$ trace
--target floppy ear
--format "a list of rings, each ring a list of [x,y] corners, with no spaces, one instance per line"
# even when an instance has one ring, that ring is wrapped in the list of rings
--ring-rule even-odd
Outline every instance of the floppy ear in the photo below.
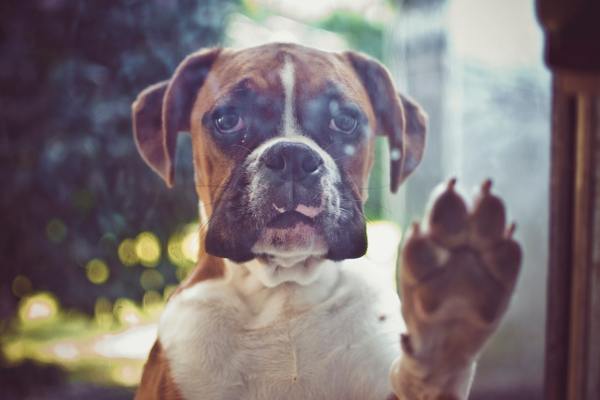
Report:
[[[142,91],[132,105],[133,132],[137,147],[142,157],[151,168],[160,175],[169,187],[173,186],[174,178],[174,162],[177,134],[181,131],[190,131],[190,114],[198,92],[205,80],[212,65],[218,56],[220,49],[206,49],[192,54],[184,59],[177,68],[171,79],[151,86]]]
[[[377,120],[377,133],[387,136],[390,152],[390,190],[395,193],[400,185],[420,163],[424,151],[427,121],[427,116],[417,103],[405,96],[398,94],[388,71],[381,63],[364,55],[354,52],[344,53],[356,72],[368,94]]]

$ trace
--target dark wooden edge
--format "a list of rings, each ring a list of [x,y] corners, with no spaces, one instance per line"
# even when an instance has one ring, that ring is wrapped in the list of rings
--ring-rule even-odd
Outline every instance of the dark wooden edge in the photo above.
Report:
[[[550,190],[549,270],[548,277],[546,337],[545,399],[592,400],[600,399],[600,282],[600,89],[600,75],[593,76],[571,72],[564,74],[555,71],[553,86],[552,155]]]
[[[567,378],[566,369],[568,357],[570,292],[571,286],[570,275],[571,253],[571,239],[570,235],[573,224],[572,212],[573,208],[572,200],[574,171],[573,167],[574,153],[574,135],[567,134],[575,129],[576,102],[574,97],[560,90],[555,79],[553,86],[552,122],[550,189],[549,265],[547,291],[547,306],[545,364],[545,400],[562,400],[566,398],[567,388]]]

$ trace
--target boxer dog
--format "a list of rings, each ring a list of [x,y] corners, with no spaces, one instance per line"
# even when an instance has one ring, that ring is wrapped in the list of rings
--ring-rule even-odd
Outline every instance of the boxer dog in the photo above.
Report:
[[[486,182],[472,209],[468,209],[450,181],[431,205],[427,226],[414,225],[406,240],[400,258],[401,311],[407,328],[402,323],[397,297],[390,285],[376,285],[377,268],[362,258],[368,246],[363,212],[376,135],[385,135],[390,146],[391,188],[394,192],[421,161],[425,142],[426,116],[415,102],[397,92],[387,70],[378,62],[356,52],[330,53],[291,44],[270,44],[245,50],[207,49],[190,55],[178,66],[171,79],[146,88],[132,105],[135,140],[143,159],[171,186],[177,134],[182,130],[191,133],[196,190],[201,203],[200,253],[197,267],[169,300],[158,326],[158,337],[146,364],[136,399],[462,399],[467,397],[476,359],[484,343],[495,330],[505,310],[516,280],[521,258],[519,245],[511,238],[514,228],[505,226],[505,212],[501,200],[490,193],[490,182]]]

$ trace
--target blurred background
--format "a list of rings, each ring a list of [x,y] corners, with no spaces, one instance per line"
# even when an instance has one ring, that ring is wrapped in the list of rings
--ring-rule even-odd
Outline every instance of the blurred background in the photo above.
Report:
[[[484,178],[493,177],[496,191],[504,196],[526,252],[524,266],[508,316],[482,356],[471,399],[542,399],[549,150],[549,75],[542,62],[542,35],[534,16],[534,1],[512,0],[206,0],[202,1],[140,0],[85,1],[49,0],[3,1],[0,5],[0,149],[2,192],[0,199],[3,229],[0,233],[0,392],[3,399],[130,399],[148,351],[156,335],[155,324],[166,298],[195,263],[197,248],[197,201],[193,189],[189,137],[179,135],[176,187],[169,191],[138,155],[131,134],[130,103],[148,85],[168,78],[185,55],[201,47],[219,45],[242,47],[273,41],[297,42],[327,50],[357,49],[376,57],[389,67],[400,91],[417,99],[431,116],[428,145],[423,162],[397,195],[388,194],[387,143],[379,142],[367,209],[371,245],[368,256],[390,269],[392,285],[395,251],[408,224],[423,217],[430,191],[441,181],[456,175],[466,192],[471,194]]]

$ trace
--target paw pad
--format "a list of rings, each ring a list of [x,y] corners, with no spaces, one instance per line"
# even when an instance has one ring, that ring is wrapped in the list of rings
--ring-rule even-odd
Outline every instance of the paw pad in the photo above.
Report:
[[[471,325],[490,326],[499,320],[506,307],[518,274],[521,258],[521,248],[512,238],[514,224],[506,229],[506,212],[502,200],[491,192],[492,181],[484,181],[471,213],[455,188],[456,180],[452,179],[433,203],[428,220],[428,230],[424,233],[416,224],[405,242],[402,255],[402,266],[400,272],[400,284],[403,295],[403,311],[409,327],[411,323],[459,320]]]

